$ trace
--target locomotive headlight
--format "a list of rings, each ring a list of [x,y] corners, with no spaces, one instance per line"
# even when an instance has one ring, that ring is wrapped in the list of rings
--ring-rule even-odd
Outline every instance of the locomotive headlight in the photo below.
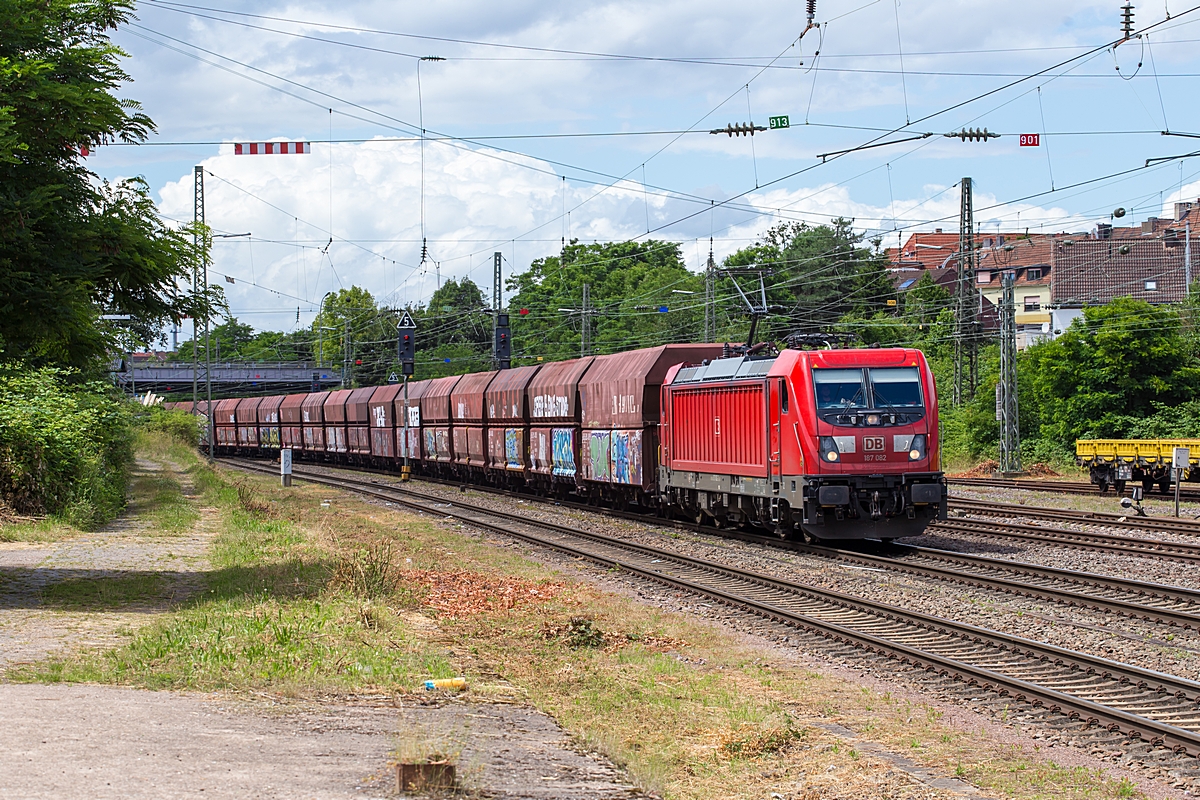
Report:
[[[837,462],[840,457],[836,442],[833,437],[822,436],[819,440],[821,459],[831,462]]]
[[[866,424],[872,426],[879,425],[881,420],[880,415],[876,414],[870,414],[866,416]]]
[[[926,436],[923,434],[913,436],[910,446],[910,450],[908,455],[910,461],[917,461],[925,458],[926,444]]]

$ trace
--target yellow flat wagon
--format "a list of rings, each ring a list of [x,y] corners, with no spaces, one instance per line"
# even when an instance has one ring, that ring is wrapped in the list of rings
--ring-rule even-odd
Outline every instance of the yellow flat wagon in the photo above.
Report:
[[[1123,492],[1127,482],[1140,482],[1145,492],[1150,492],[1156,485],[1164,494],[1170,490],[1173,454],[1176,447],[1188,447],[1190,452],[1189,468],[1183,474],[1184,481],[1200,480],[1200,439],[1082,439],[1076,441],[1076,460],[1078,464],[1089,468],[1091,482],[1099,486],[1103,493],[1111,485],[1119,492]]]

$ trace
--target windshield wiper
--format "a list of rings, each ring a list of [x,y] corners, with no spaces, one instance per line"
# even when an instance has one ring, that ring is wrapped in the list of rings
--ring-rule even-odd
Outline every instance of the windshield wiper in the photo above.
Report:
[[[847,402],[843,407],[841,411],[848,411],[858,398],[863,395],[863,387],[861,383],[857,392]]]

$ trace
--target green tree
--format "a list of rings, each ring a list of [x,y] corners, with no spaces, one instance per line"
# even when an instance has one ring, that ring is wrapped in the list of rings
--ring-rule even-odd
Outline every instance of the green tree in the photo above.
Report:
[[[1022,406],[1031,403],[1038,411],[1036,436],[1068,445],[1078,438],[1123,436],[1135,420],[1152,415],[1162,404],[1173,405],[1193,398],[1200,387],[1200,370],[1181,331],[1178,311],[1129,298],[1119,298],[1103,306],[1089,307],[1060,338],[1033,346],[1023,354],[1018,370],[1028,373],[1028,394],[1021,397]]]
[[[840,324],[848,318],[858,321],[871,319],[889,309],[888,301],[897,299],[887,269],[886,257],[879,251],[877,240],[872,247],[862,247],[862,236],[854,232],[851,220],[836,218],[828,225],[811,226],[804,223],[786,222],[769,229],[759,241],[730,255],[722,264],[727,269],[763,273],[768,303],[773,310],[755,338],[779,341],[792,332],[818,333],[844,329]],[[750,313],[731,281],[739,279],[723,276],[718,289],[727,323],[722,325],[723,337],[735,340],[745,337]],[[740,279],[739,284],[747,295],[760,292],[754,274]]]
[[[589,284],[589,320],[593,353],[606,353],[673,342],[698,341],[702,331],[703,309],[703,278],[687,270],[677,243],[652,240],[644,242],[598,243],[583,245],[573,240],[560,255],[535,260],[526,271],[508,280],[508,288],[514,292],[509,303],[512,315],[515,358],[529,363],[539,358],[552,361],[580,355],[583,284]]]
[[[146,183],[139,179],[103,182],[81,164],[79,150],[115,141],[142,142],[155,128],[135,101],[115,97],[115,91],[130,79],[118,63],[125,54],[110,41],[109,34],[133,15],[129,0],[95,0],[88,2],[15,0],[0,5],[0,351],[2,357],[80,365],[95,361],[122,336],[147,343],[167,321],[205,312],[222,297],[217,289],[201,304],[182,288],[191,277],[196,255],[187,230],[172,230],[159,221]],[[132,320],[120,326],[98,324],[100,314],[130,315]]]

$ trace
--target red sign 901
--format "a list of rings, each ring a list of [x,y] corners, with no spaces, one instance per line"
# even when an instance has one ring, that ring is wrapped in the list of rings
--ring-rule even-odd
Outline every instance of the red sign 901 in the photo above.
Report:
[[[1019,139],[1019,143],[1021,147],[1034,146],[1040,146],[1040,134],[1036,133],[1031,133],[1029,134],[1020,134]]]

